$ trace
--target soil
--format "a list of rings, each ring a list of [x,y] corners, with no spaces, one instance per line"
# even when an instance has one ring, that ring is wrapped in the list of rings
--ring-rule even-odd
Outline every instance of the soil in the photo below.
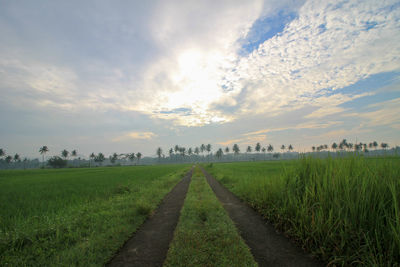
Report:
[[[210,186],[236,226],[240,234],[250,249],[256,261],[260,267],[267,266],[303,266],[307,267],[318,266],[324,266],[324,264],[314,259],[299,248],[284,236],[276,231],[273,226],[264,220],[263,217],[256,212],[227,189],[223,186],[209,174],[202,169]]]
[[[180,215],[180,211],[183,205],[193,171],[193,168],[166,196],[156,211],[138,230],[130,240],[128,240],[117,254],[106,266],[162,266],[163,263],[166,257],[169,246]]]

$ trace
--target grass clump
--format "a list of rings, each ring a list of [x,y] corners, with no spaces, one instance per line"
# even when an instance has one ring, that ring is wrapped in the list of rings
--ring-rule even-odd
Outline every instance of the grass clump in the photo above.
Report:
[[[11,171],[0,171],[0,266],[97,266],[104,265],[120,247],[144,221],[149,214],[155,209],[162,199],[182,177],[188,169],[186,166],[150,166],[84,169]]]
[[[189,189],[174,236],[164,266],[257,266],[251,254],[249,249],[239,235],[234,225],[210,188],[200,170],[197,168],[193,176]]]
[[[225,185],[250,204],[278,227],[283,230],[303,246],[319,256],[328,263],[339,265],[394,266],[399,266],[400,258],[400,158],[370,159],[357,156],[352,157],[320,159],[305,157],[296,162],[291,162],[290,167],[282,165],[279,172],[269,169],[270,165],[266,164],[264,170],[255,164],[256,171],[250,170],[251,164],[244,165],[234,164],[234,172],[232,166],[216,165],[210,170],[221,182],[230,181]],[[223,178],[229,175],[229,179]]]

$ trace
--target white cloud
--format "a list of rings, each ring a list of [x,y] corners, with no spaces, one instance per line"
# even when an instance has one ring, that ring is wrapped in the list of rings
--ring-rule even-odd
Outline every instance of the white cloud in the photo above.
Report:
[[[155,133],[151,132],[142,132],[134,131],[112,139],[113,142],[119,142],[131,139],[138,140],[150,140],[158,136]]]

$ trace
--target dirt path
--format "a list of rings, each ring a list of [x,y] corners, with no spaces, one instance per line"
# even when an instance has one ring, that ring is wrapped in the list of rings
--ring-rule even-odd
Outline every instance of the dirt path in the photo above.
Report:
[[[173,233],[176,227],[188,188],[193,171],[193,168],[165,197],[153,216],[148,219],[138,230],[130,240],[129,239],[118,253],[106,266],[162,266],[163,263],[166,257],[169,245],[173,237]]]
[[[311,258],[311,256],[306,254],[289,241],[286,237],[276,232],[273,226],[265,222],[263,218],[251,208],[223,186],[210,175],[202,169],[209,184],[219,200],[221,202],[238,229],[242,237],[250,248],[254,258],[260,267],[267,266],[303,266],[307,267],[316,266],[323,266],[325,265]]]

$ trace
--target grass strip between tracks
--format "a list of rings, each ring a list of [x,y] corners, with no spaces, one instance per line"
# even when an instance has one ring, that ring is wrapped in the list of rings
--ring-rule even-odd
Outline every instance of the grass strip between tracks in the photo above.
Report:
[[[257,266],[247,246],[241,238],[236,229],[233,223],[207,183],[204,176],[198,168],[195,169],[189,189],[174,236],[164,266]]]

